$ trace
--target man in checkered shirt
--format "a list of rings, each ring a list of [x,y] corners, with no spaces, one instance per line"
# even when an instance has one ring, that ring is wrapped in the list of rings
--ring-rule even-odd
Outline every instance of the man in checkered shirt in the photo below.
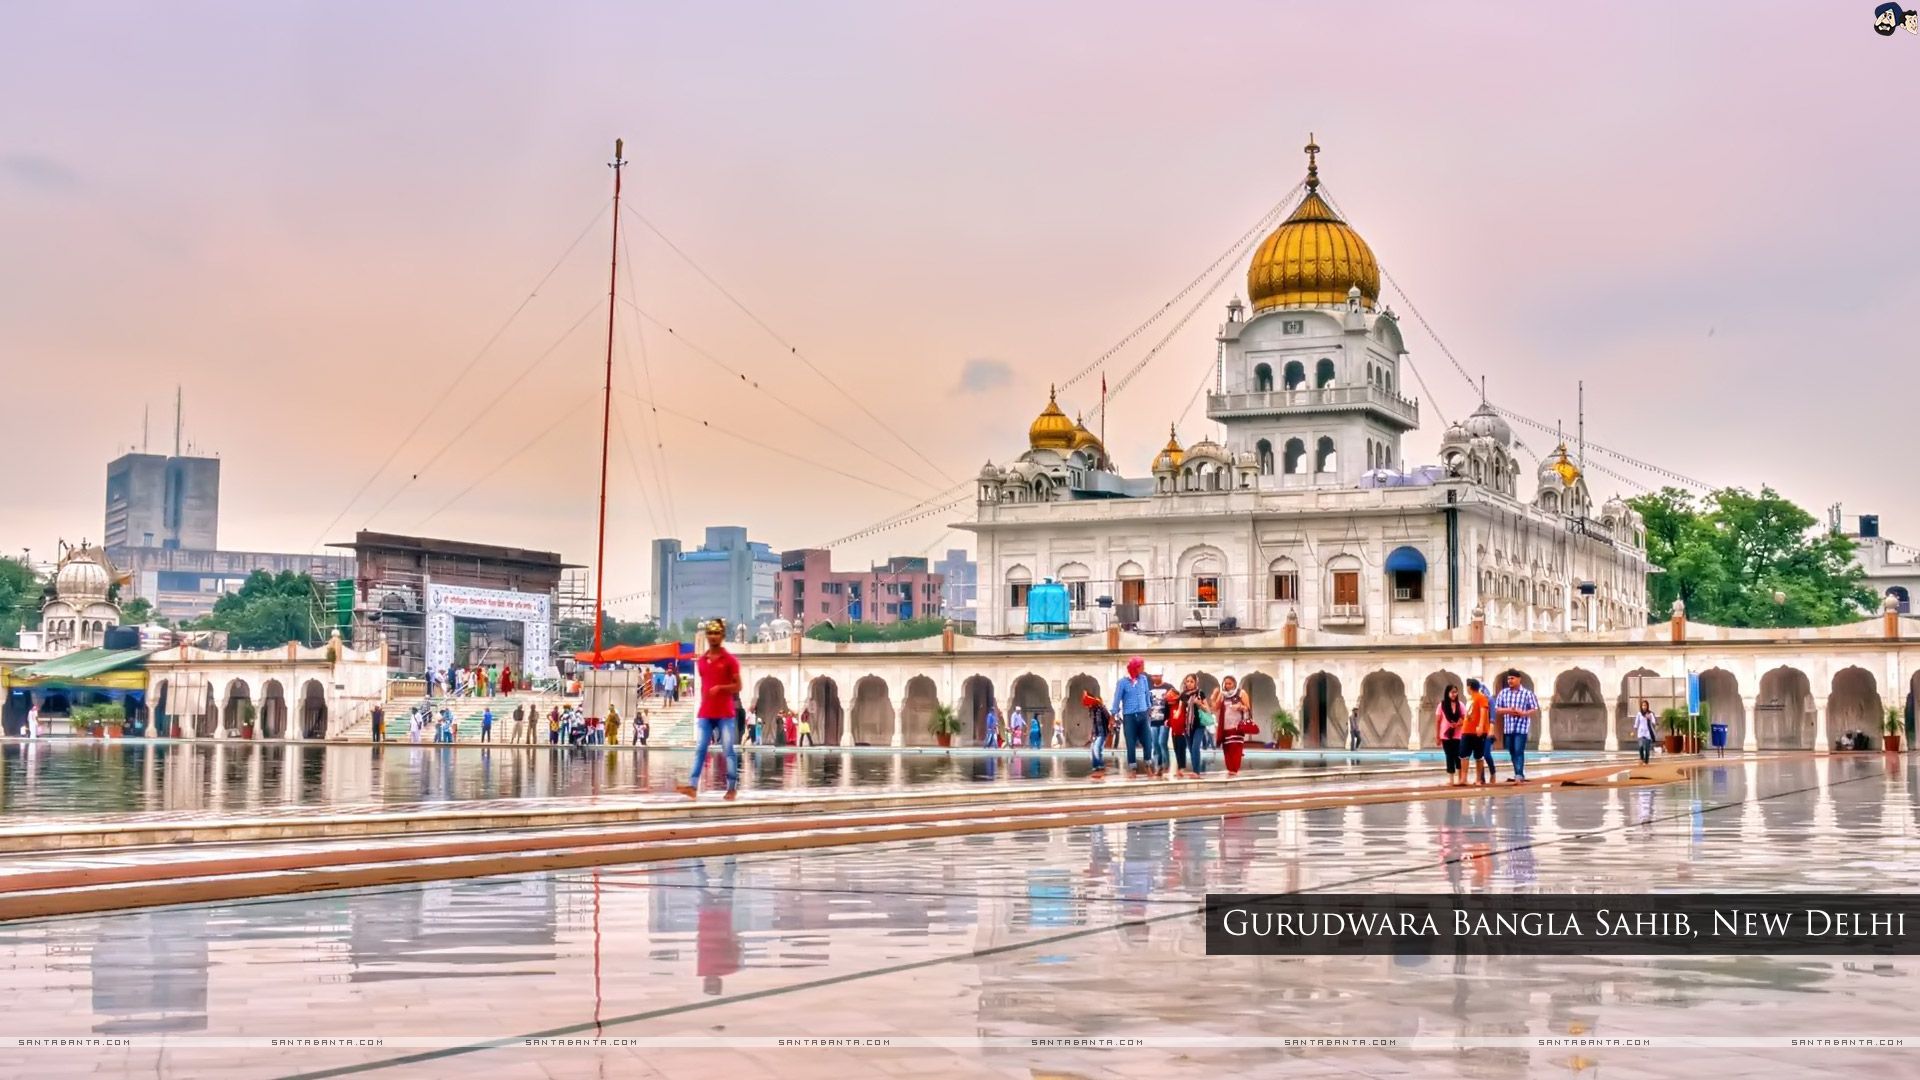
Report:
[[[1533,691],[1523,686],[1519,674],[1511,672],[1506,677],[1506,685],[1496,696],[1493,702],[1493,711],[1496,721],[1503,723],[1504,741],[1511,760],[1513,774],[1508,778],[1507,783],[1525,782],[1524,766],[1526,746],[1532,719],[1539,709],[1539,703]]]

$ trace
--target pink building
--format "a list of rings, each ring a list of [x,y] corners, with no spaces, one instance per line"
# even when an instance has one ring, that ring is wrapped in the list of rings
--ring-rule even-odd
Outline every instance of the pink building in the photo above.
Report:
[[[854,622],[883,624],[942,614],[943,575],[931,572],[925,557],[895,557],[880,566],[858,571],[834,571],[827,549],[802,549],[782,552],[781,569],[775,582],[775,607],[777,615],[808,627],[828,620],[839,625]]]

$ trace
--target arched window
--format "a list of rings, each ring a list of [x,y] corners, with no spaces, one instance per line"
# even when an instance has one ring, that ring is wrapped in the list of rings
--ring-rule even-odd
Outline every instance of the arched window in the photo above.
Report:
[[[1317,388],[1325,388],[1335,385],[1335,364],[1330,358],[1323,358],[1317,362],[1315,370],[1315,384]]]
[[[1292,560],[1284,557],[1273,560],[1270,566],[1270,601],[1296,603],[1300,600],[1298,570]]]
[[[1306,387],[1307,379],[1304,365],[1301,361],[1295,360],[1287,363],[1283,370],[1283,385],[1285,389],[1290,391]]]
[[[1908,589],[1903,586],[1896,585],[1886,589],[1886,595],[1893,598],[1896,602],[1898,612],[1902,614],[1909,613],[1910,598]]]
[[[1303,440],[1299,438],[1293,438],[1288,440],[1284,447],[1283,468],[1285,473],[1291,475],[1300,475],[1306,473],[1306,450]]]
[[[1330,474],[1336,472],[1338,468],[1338,461],[1334,441],[1330,436],[1323,436],[1318,440],[1315,457],[1315,472],[1323,474]]]
[[[1141,606],[1146,604],[1146,586],[1144,570],[1138,562],[1128,561],[1121,564],[1116,573],[1118,604]]]
[[[1263,475],[1270,475],[1274,473],[1275,469],[1274,453],[1272,443],[1266,439],[1262,439],[1257,442],[1255,447],[1258,464],[1258,471]]]
[[[1267,392],[1273,390],[1273,374],[1271,366],[1266,363],[1259,363],[1254,369],[1254,391],[1259,392]]]
[[[1032,584],[1032,574],[1024,565],[1016,565],[1008,570],[1006,577],[1008,589],[1008,607],[1013,608],[1026,608]]]
[[[1088,595],[1089,569],[1085,564],[1074,562],[1060,567],[1057,580],[1065,586],[1068,596],[1070,610],[1078,612],[1087,609]]]
[[[1378,380],[1376,374],[1376,369],[1370,361],[1365,367],[1366,377],[1369,382],[1377,384]]]

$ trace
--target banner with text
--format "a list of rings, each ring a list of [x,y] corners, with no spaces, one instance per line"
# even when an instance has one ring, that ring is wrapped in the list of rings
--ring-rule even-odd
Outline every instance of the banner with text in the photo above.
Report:
[[[1920,954],[1920,895],[1847,893],[1685,894],[1400,894],[1209,894],[1204,911],[1207,953],[1226,955],[1598,955],[1719,954],[1844,956]]]

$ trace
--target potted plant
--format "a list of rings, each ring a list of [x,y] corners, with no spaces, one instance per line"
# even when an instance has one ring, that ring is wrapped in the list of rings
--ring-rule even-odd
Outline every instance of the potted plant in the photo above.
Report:
[[[1276,744],[1279,749],[1287,750],[1292,748],[1299,733],[1298,722],[1291,712],[1283,707],[1276,710],[1272,717]]]
[[[1686,737],[1687,713],[1681,708],[1671,706],[1661,711],[1661,719],[1667,731],[1663,737],[1663,749],[1668,753],[1681,753]]]
[[[254,723],[256,716],[256,709],[250,701],[243,701],[239,704],[241,737],[250,740],[254,738]]]
[[[1888,706],[1885,710],[1885,717],[1883,723],[1883,748],[1888,753],[1900,753],[1904,731],[1904,717],[1902,709],[1897,706]]]
[[[941,703],[935,705],[929,723],[929,729],[940,747],[950,747],[955,733],[959,731],[961,725],[957,712],[949,705]]]

